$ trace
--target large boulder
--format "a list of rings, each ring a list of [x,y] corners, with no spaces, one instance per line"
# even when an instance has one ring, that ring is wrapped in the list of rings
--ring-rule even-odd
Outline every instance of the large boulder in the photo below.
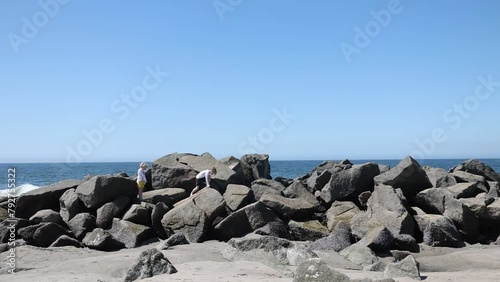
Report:
[[[194,155],[186,155],[179,158],[179,162],[183,164],[187,165],[197,172],[198,172],[215,167],[217,171],[216,175],[212,175],[210,186],[216,189],[222,193],[224,192],[228,184],[236,183],[239,177],[236,172],[231,169],[227,166],[215,159],[210,153],[204,153],[200,156]]]
[[[489,166],[481,161],[476,159],[471,159],[466,161],[459,165],[455,166],[452,170],[454,172],[459,171],[463,171],[477,175],[480,175],[486,178],[486,180],[500,182],[500,175],[493,169]]]
[[[92,215],[89,213],[82,213],[73,217],[67,224],[70,229],[78,240],[82,240],[85,237],[86,233],[90,232],[94,229],[96,228],[96,218]]]
[[[127,178],[112,176],[114,175],[102,175],[93,177],[89,180],[79,185],[76,190],[78,197],[87,208],[96,209],[120,196],[136,197],[138,191],[136,182]]]
[[[152,185],[154,189],[158,189],[174,187],[182,188],[191,191],[195,186],[195,179],[197,172],[189,166],[178,161],[181,158],[192,154],[182,154],[174,153],[165,156],[152,162]]]
[[[170,210],[168,206],[164,203],[162,202],[158,202],[154,207],[152,211],[151,216],[152,227],[153,229],[157,234],[160,239],[166,239],[169,237],[169,233],[166,232],[161,223],[162,220],[164,215]]]
[[[261,178],[256,180],[251,183],[251,189],[253,192],[254,196],[256,200],[259,200],[262,196],[263,195],[268,193],[278,195],[282,195],[282,193],[286,188],[283,184],[275,180]]]
[[[460,247],[464,245],[460,234],[453,223],[450,219],[441,215],[429,214],[427,215],[415,215],[414,217],[417,223],[417,225],[423,237],[422,239],[424,244],[435,247]]]
[[[478,182],[474,183],[459,183],[455,185],[447,187],[446,189],[451,192],[456,199],[465,198],[471,198],[476,196],[480,190],[477,188]]]
[[[154,248],[142,251],[138,258],[128,269],[124,277],[123,282],[130,282],[143,279],[152,277],[157,275],[178,273],[176,269],[172,264],[161,252]]]
[[[120,249],[124,247],[124,244],[118,241],[106,231],[101,228],[96,228],[91,232],[86,234],[86,235],[82,241],[83,244],[89,248],[104,251],[112,251]]]
[[[310,203],[315,206],[319,207],[320,203],[319,202],[313,194],[307,189],[305,185],[303,185],[301,181],[297,180],[296,180],[283,191],[283,195],[286,197],[290,198],[294,198],[301,199]]]
[[[21,218],[28,219],[38,211],[45,209],[50,209],[55,211],[59,211],[59,198],[68,190],[76,187],[84,181],[78,180],[65,180],[60,182],[47,186],[42,187],[28,192],[23,194],[17,199],[16,206],[15,216]]]
[[[441,168],[433,168],[428,166],[424,166],[423,168],[429,179],[434,189],[435,188],[445,188],[457,184],[457,182],[455,178],[448,172]]]
[[[151,226],[151,217],[149,212],[148,209],[138,204],[133,204],[129,209],[124,215],[122,219],[130,222],[135,223],[140,225]]]
[[[410,199],[421,191],[425,189],[433,187],[425,171],[421,167],[419,163],[411,157],[409,156],[404,159],[396,166],[387,172],[376,176],[374,179],[376,185],[387,185],[401,189],[406,198]]]
[[[306,182],[309,191],[313,192],[321,190],[330,180],[332,174],[330,171],[326,170],[324,171],[314,171],[312,172],[310,177],[309,177]]]
[[[298,266],[294,277],[293,282],[348,282],[352,281],[349,277],[333,269],[326,263],[319,258],[312,258],[305,261]]]
[[[329,230],[333,230],[339,222],[343,222],[349,225],[352,218],[361,212],[359,208],[353,203],[348,201],[345,202],[341,201],[335,201],[330,208],[326,213],[327,222],[327,226]]]
[[[452,193],[445,189],[437,188],[430,188],[432,189],[427,189],[419,193],[416,198],[418,206],[424,211],[429,214],[440,214],[452,220],[455,224],[463,233],[467,241],[471,242],[475,242],[478,230],[478,220],[475,214],[465,205],[453,197]]]
[[[224,212],[226,204],[222,195],[217,190],[210,188],[205,188],[192,197],[176,206],[165,214],[162,220],[162,225],[166,230],[171,229],[177,232],[183,233],[190,242],[202,242],[205,238],[210,227],[215,219]]]
[[[159,189],[143,193],[143,202],[154,204],[161,202],[165,203],[168,206],[173,208],[174,204],[188,197],[189,195],[185,189],[179,188],[165,188],[163,189]]]
[[[28,243],[36,246],[43,247],[48,247],[60,237],[60,236],[65,235],[71,236],[71,234],[68,230],[53,222],[47,223],[42,223],[35,225],[29,226],[18,230],[18,234]]]
[[[18,234],[18,230],[22,228],[30,226],[29,225],[29,221],[25,219],[19,218],[8,218],[0,223],[0,243],[6,243],[8,242],[16,239],[16,234]]]
[[[269,236],[262,236],[254,234],[250,234],[242,238],[234,238],[229,240],[222,252],[223,257],[230,261],[256,261],[283,272],[286,276],[293,276],[293,274],[287,266],[296,266],[309,259],[318,257],[315,253],[306,249],[305,246],[295,243],[285,239]]]
[[[348,224],[344,222],[339,222],[335,227],[333,231],[326,237],[317,240],[310,244],[309,248],[310,250],[331,251],[339,252],[348,247],[352,244],[353,240],[352,236],[351,231]]]
[[[273,210],[283,219],[299,219],[308,218],[319,208],[319,204],[313,204],[303,200],[299,198],[289,198],[278,195],[268,193],[263,195],[260,199],[260,201]]]
[[[389,251],[393,247],[394,241],[394,237],[390,231],[385,227],[381,226],[373,229],[368,232],[357,244],[368,247],[375,252],[380,252]]]
[[[60,208],[60,215],[64,221],[64,222],[68,222],[70,220],[76,215],[80,213],[85,212],[86,208],[83,204],[78,198],[76,191],[77,190],[73,188],[65,191],[63,195],[59,198]]]
[[[374,191],[367,204],[368,207],[366,212],[362,212],[353,217],[351,221],[351,228],[354,236],[361,240],[370,230],[376,227],[385,227],[396,237],[401,234],[407,234],[413,236],[415,228],[414,220],[404,204],[404,201],[394,188],[383,185],[381,186],[376,186]]]
[[[96,225],[101,228],[107,228],[112,222],[113,218],[121,218],[123,214],[129,206],[130,202],[130,198],[125,196],[119,196],[111,202],[105,204],[97,210]]]
[[[376,267],[380,260],[370,248],[366,246],[356,243],[346,248],[339,252],[339,254],[349,261],[357,265],[362,266],[364,270],[371,270]]]
[[[488,192],[490,188],[489,185],[484,176],[478,175],[473,174],[465,171],[457,170],[452,173],[453,177],[454,176],[458,183],[475,183],[477,188],[482,191],[484,192]]]
[[[223,196],[230,211],[232,212],[236,211],[245,206],[255,201],[254,195],[251,189],[246,186],[242,185],[234,184],[229,184]]]
[[[271,167],[269,161],[269,155],[265,154],[248,154],[241,157],[240,159],[242,172],[245,177],[247,186],[250,186],[254,180],[262,178],[271,179]]]
[[[421,279],[420,275],[420,271],[419,264],[413,256],[409,255],[401,261],[393,263],[387,265],[383,275],[388,278],[393,278],[408,277],[413,279],[420,280]]]
[[[270,223],[276,222],[285,225],[274,212],[268,208],[261,202],[256,202],[245,207],[233,213],[228,216],[215,226],[214,231],[214,238],[225,241],[237,237],[242,237]]]
[[[137,247],[141,243],[155,236],[155,232],[149,227],[122,220],[115,218],[112,223],[112,225],[108,233],[117,241],[123,244],[127,248],[133,248]]]
[[[378,165],[374,163],[368,163],[361,165],[355,165],[348,169],[337,172],[332,174],[329,182],[325,185],[321,191],[321,197],[325,202],[329,204],[336,200],[352,200],[356,201],[360,193],[373,190],[374,184],[374,177],[380,174],[380,171]]]
[[[325,237],[329,235],[329,230],[324,226],[317,220],[311,220],[298,222],[293,220],[289,220],[288,227],[290,231],[291,236],[291,240],[298,241],[314,241]]]
[[[62,224],[62,219],[59,213],[49,209],[44,209],[46,210],[41,210],[34,214],[29,220],[31,224],[36,224],[44,222],[53,222],[58,224]]]
[[[57,240],[52,243],[49,247],[57,247],[72,246],[78,248],[83,248],[84,246],[81,242],[77,240],[66,235],[61,235]]]

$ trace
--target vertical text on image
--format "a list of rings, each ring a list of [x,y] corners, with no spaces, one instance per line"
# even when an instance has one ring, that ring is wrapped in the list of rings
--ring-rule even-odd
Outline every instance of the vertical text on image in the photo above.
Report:
[[[15,224],[13,220],[11,220],[15,217],[16,201],[16,195],[15,191],[16,185],[16,168],[9,168],[7,172],[8,176],[7,178],[8,184],[8,219],[9,224],[7,228],[9,232],[8,243],[7,262],[8,268],[7,272],[10,274],[15,274],[16,264],[16,250],[15,245],[16,235]]]

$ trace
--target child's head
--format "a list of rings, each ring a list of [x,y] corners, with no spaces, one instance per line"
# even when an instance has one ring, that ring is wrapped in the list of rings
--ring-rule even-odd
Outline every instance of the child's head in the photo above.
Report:
[[[144,162],[143,161],[140,165],[140,168],[145,169],[148,167],[146,163]]]
[[[213,175],[217,174],[217,171],[215,167],[212,167],[211,172]]]

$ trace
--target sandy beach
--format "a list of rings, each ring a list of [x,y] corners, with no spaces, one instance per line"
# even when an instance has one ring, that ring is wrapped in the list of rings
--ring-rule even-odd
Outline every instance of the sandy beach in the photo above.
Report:
[[[133,249],[126,249],[115,252],[104,252],[83,248],[63,247],[46,249],[30,246],[22,246],[17,248],[17,264],[18,272],[14,275],[6,273],[7,252],[1,255],[1,281],[97,281],[101,282],[116,281],[121,281],[127,269],[134,261],[142,250],[156,247],[156,242]],[[242,261],[230,262],[223,258],[221,252],[226,243],[214,241],[201,243],[176,246],[162,252],[177,269],[179,273],[160,275],[142,281],[222,281],[240,282],[261,281],[293,281],[293,279],[272,268],[257,262]],[[421,245],[422,251],[414,255],[420,264],[421,276],[424,281],[497,281],[500,276],[500,246],[488,246],[474,245],[459,249],[445,248],[434,248]],[[316,252],[330,266],[352,278],[383,278],[383,272],[370,272],[359,270],[359,266],[353,265],[335,252]],[[396,278],[395,281],[416,281],[409,278]]]

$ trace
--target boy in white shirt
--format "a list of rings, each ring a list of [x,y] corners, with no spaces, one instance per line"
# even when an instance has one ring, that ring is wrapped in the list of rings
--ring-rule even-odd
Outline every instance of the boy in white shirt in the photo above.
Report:
[[[216,174],[217,172],[216,168],[214,167],[210,170],[204,170],[198,173],[196,177],[196,185],[194,189],[192,191],[190,196],[192,196],[197,192],[200,190],[200,185],[203,185],[203,183],[207,186],[205,187],[210,187],[210,184],[211,176]]]
[[[144,162],[143,161],[140,165],[140,168],[138,169],[137,176],[137,183],[139,199],[140,200],[142,201],[142,198],[143,190],[147,181],[145,173],[146,168],[148,167],[146,163]]]

